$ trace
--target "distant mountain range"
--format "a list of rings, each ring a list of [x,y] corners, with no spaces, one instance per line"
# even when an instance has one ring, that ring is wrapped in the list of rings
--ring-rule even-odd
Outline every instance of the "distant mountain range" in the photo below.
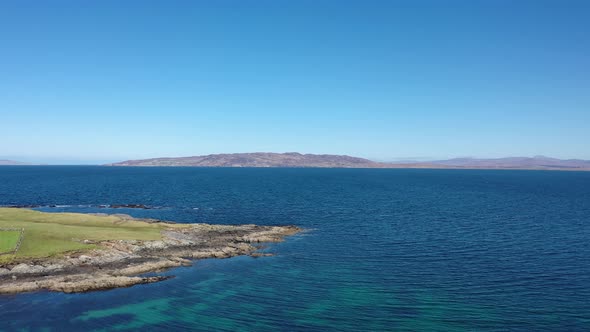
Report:
[[[438,168],[461,169],[529,169],[552,170],[590,170],[590,161],[575,159],[562,160],[543,156],[527,157],[514,157],[491,159],[459,158],[426,162],[402,163],[393,163],[377,162],[361,158],[342,155],[329,155],[303,154],[294,152],[288,153],[268,153],[258,152],[256,153],[217,154],[201,156],[170,158],[158,158],[138,160],[130,160],[111,164],[107,166],[181,166],[204,167],[307,167],[330,168]]]
[[[27,163],[17,161],[9,160],[0,160],[0,166],[15,165],[30,165]]]
[[[511,157],[492,159],[457,158],[447,160],[435,161],[430,163],[443,166],[456,167],[483,168],[495,168],[510,169],[514,168],[521,169],[590,169],[590,160],[570,159],[565,160],[541,156],[536,156],[534,157]]]

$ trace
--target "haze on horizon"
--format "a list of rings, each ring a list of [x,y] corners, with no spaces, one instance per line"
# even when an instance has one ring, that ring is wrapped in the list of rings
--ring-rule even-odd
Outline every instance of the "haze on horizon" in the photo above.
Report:
[[[493,157],[545,155],[558,158],[590,159],[590,44],[586,38],[590,27],[590,2],[584,1],[366,1],[222,1],[200,2],[178,1],[106,1],[97,2],[61,1],[2,1],[0,10],[0,158],[41,163],[104,163],[133,159],[261,151],[342,154],[382,161],[443,159],[462,156]]]

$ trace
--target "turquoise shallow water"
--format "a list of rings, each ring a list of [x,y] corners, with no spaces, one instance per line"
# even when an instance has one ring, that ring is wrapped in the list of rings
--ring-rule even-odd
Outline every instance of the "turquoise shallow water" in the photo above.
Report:
[[[263,258],[238,257],[224,260],[202,260],[189,267],[166,271],[177,278],[160,283],[84,294],[39,293],[0,297],[0,330],[60,331],[103,330],[157,330],[295,331],[299,330],[336,331],[392,330],[471,331],[589,330],[590,322],[590,172],[414,170],[275,169],[125,168],[91,167],[1,167],[0,172],[0,205],[23,204],[41,205],[40,210],[120,213],[185,222],[281,224],[296,224],[308,231],[265,249],[277,255]],[[148,210],[99,208],[103,204],[146,204],[157,208]]]

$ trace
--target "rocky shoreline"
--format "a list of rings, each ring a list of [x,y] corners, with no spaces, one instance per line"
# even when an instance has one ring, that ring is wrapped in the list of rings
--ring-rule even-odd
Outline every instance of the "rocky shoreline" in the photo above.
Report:
[[[162,230],[162,240],[152,241],[125,240],[111,241],[103,241],[96,243],[97,249],[80,252],[75,252],[59,257],[26,260],[0,265],[0,294],[12,294],[45,290],[72,293],[111,289],[161,281],[172,277],[166,276],[140,276],[145,273],[156,272],[175,267],[192,265],[194,259],[215,258],[227,258],[240,255],[265,256],[269,254],[255,252],[263,242],[280,242],[287,236],[300,232],[302,230],[294,226],[269,226],[243,225],[235,226],[196,224],[179,227],[172,227]]]

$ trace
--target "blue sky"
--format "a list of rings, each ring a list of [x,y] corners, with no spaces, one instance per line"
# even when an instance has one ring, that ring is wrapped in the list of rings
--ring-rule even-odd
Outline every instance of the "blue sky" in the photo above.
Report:
[[[450,1],[286,1],[0,1],[0,158],[56,163],[89,163],[151,157],[263,151],[347,154],[379,160],[394,160],[400,158],[435,159],[459,156],[493,157],[543,154],[559,158],[590,158],[590,1]]]

